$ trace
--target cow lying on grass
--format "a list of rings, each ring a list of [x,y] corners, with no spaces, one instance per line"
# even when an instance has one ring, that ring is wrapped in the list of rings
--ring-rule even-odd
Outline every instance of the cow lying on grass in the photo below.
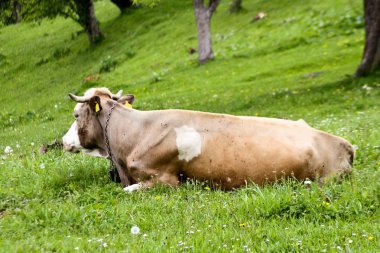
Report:
[[[116,166],[125,190],[130,191],[150,187],[159,182],[168,185],[176,186],[184,179],[189,178],[207,182],[217,187],[228,190],[239,187],[251,182],[261,185],[267,182],[272,182],[283,177],[294,177],[299,180],[318,178],[323,181],[334,176],[351,172],[354,153],[353,146],[344,139],[312,128],[303,121],[229,115],[183,110],[140,111],[123,106],[125,102],[132,104],[134,100],[134,95],[115,95],[105,88],[94,88],[87,91],[83,98],[70,94],[71,99],[77,102],[74,111],[75,121],[63,139],[64,149],[72,152],[83,151],[96,156],[111,157]]]

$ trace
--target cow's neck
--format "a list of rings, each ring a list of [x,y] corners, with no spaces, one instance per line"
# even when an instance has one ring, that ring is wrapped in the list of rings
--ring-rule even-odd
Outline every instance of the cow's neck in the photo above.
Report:
[[[103,109],[103,113],[99,114],[99,120],[105,135],[105,131],[108,118],[107,135],[112,155],[115,163],[119,160],[120,156],[125,156],[136,144],[135,142],[136,138],[131,138],[134,134],[138,134],[134,130],[136,125],[141,125],[138,119],[142,117],[140,115],[142,112],[127,108],[115,102],[111,101],[107,101],[107,103],[104,103]],[[104,150],[108,150],[106,143],[106,137],[104,136],[103,146]],[[111,113],[111,109],[114,102],[115,105]],[[123,148],[118,148],[121,144]]]

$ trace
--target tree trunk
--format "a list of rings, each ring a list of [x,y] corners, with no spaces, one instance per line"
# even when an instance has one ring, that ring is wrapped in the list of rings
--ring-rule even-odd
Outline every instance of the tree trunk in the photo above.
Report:
[[[358,68],[355,75],[358,77],[364,76],[379,68],[380,64],[380,1],[376,0],[364,0],[365,29],[365,43],[364,50],[361,63]]]
[[[133,3],[133,0],[111,0],[111,2],[115,4],[119,8],[121,12],[123,12],[129,8],[132,7]]]
[[[204,5],[203,0],[194,0],[194,10],[195,14],[198,33],[198,45],[199,63],[202,64],[206,63],[209,60],[214,58],[212,47],[211,37],[210,26],[211,17],[221,0],[210,0],[207,8]]]
[[[79,16],[79,22],[84,28],[88,37],[91,46],[94,46],[97,42],[101,41],[103,37],[100,31],[97,20],[95,14],[94,5],[93,0],[75,0],[75,2],[77,6],[77,12]]]
[[[19,23],[21,20],[21,16],[22,6],[18,1],[14,1],[13,4],[11,19],[11,23]]]
[[[235,13],[239,12],[242,8],[242,0],[233,0],[230,7],[230,13]]]

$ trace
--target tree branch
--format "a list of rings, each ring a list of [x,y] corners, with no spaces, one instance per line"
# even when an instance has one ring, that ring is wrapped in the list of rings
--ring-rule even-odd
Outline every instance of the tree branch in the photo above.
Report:
[[[209,1],[208,10],[209,14],[212,15],[216,9],[219,4],[221,0],[211,0]]]

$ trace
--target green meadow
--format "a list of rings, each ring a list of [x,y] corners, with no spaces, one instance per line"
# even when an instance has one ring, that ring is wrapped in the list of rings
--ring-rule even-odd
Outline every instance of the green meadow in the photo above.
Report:
[[[364,25],[362,0],[243,1],[244,10],[238,14],[228,14],[229,1],[222,1],[212,19],[212,35],[215,60],[201,66],[197,62],[197,54],[189,54],[189,48],[197,48],[197,36],[192,1],[161,0],[154,8],[144,6],[122,13],[109,1],[101,0],[95,3],[96,13],[105,39],[93,49],[89,47],[86,35],[73,20],[60,18],[33,23],[23,23],[0,28],[0,252],[380,252],[380,72],[359,80],[352,76],[360,62],[364,44]],[[251,185],[229,192],[209,188],[198,182],[187,182],[177,188],[161,186],[129,194],[108,178],[108,161],[68,152],[52,147],[44,154],[40,152],[40,146],[61,138],[74,120],[72,113],[75,103],[67,97],[70,92],[81,95],[89,88],[105,86],[116,92],[121,89],[136,96],[134,107],[139,110],[178,108],[223,113],[304,120],[313,127],[344,137],[357,147],[352,178],[339,183],[333,182],[320,186],[315,183],[309,185],[291,179],[262,187]],[[258,22],[250,22],[261,10],[268,15]],[[133,225],[140,229],[138,234],[130,233]]]

